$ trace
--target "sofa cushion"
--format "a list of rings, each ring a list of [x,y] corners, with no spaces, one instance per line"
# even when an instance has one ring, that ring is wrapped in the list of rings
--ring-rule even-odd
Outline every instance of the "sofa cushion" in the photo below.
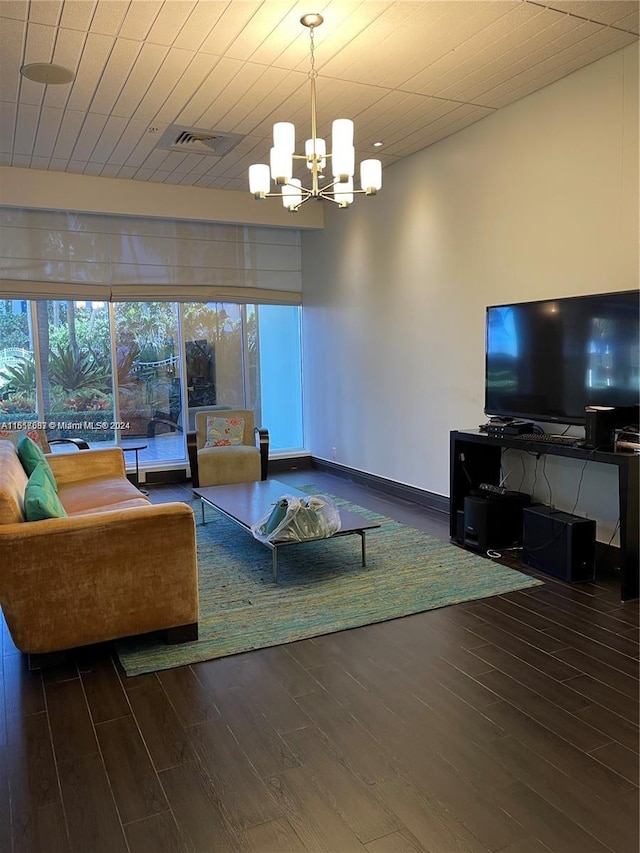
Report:
[[[14,444],[9,440],[0,440],[0,471],[2,475],[0,483],[0,524],[14,524],[25,521],[24,510],[24,494],[28,478],[19,461]]]
[[[37,521],[52,518],[64,518],[67,514],[57,495],[51,479],[50,471],[46,471],[48,467],[41,463],[35,467],[25,487],[24,504],[25,516],[27,521]]]
[[[142,499],[145,505],[149,502],[133,484],[123,477],[101,477],[97,478],[60,483],[58,495],[69,516],[99,509],[103,507],[113,508],[117,505],[135,499]]]

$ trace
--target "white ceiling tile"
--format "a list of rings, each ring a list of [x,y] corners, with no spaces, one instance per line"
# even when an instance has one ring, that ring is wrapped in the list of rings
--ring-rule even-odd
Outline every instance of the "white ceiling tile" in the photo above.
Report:
[[[29,5],[28,18],[30,22],[38,23],[53,26],[57,26],[61,15],[63,5],[62,0],[31,0]]]
[[[207,92],[203,91],[206,81],[213,70],[220,61],[218,57],[201,54],[196,54],[174,86],[172,90],[158,111],[153,117],[153,124],[172,123],[178,123],[178,118],[185,110],[196,113],[201,114],[208,104]],[[195,105],[191,111],[189,106],[198,95],[202,99],[199,105]]]
[[[186,125],[193,125],[207,129],[225,130],[225,128],[219,125],[220,111],[213,108],[218,101],[223,105],[228,97],[227,90],[230,82],[241,72],[243,65],[240,61],[225,58],[218,61],[210,73],[188,100],[176,118],[176,123]]]
[[[20,84],[23,79],[19,74],[19,70],[22,63],[22,44],[26,27],[25,22],[15,19],[3,19],[0,28],[0,100],[16,101]]]
[[[24,53],[24,63],[27,64],[37,62],[47,62],[51,61],[57,30],[55,27],[29,23],[27,27],[26,38],[26,43]]]
[[[129,0],[99,0],[95,12],[91,21],[90,30],[91,33],[107,36],[116,36],[118,33],[129,6]]]
[[[128,39],[118,38],[110,54],[90,107],[92,111],[106,114],[110,113],[129,75],[142,46],[140,42]]]
[[[159,112],[167,100],[177,83],[184,75],[195,56],[194,52],[172,48],[168,52],[158,71],[146,92],[139,98],[139,102],[132,114],[134,119],[150,122]]]
[[[13,140],[15,123],[17,111],[17,105],[6,101],[0,101],[0,150],[4,153],[10,153],[13,148]]]
[[[229,45],[226,51],[226,55],[232,58],[244,60],[252,59],[254,53],[264,44],[269,42],[274,34],[284,27],[283,21],[295,6],[294,0],[270,0],[270,2],[262,3],[248,21],[246,25],[233,40]],[[299,25],[301,30],[303,25]]]
[[[136,168],[134,167],[124,166],[119,168],[117,175],[117,177],[125,179],[133,179],[136,173]]]
[[[120,166],[113,164],[108,164],[103,166],[99,171],[99,175],[106,177],[118,177],[120,170]],[[93,163],[89,164],[85,173],[88,173],[89,168],[93,167],[95,165]],[[96,164],[95,164],[96,168],[100,167]]]
[[[21,104],[17,110],[16,130],[14,144],[14,151],[19,154],[28,156],[32,155],[40,112],[39,106],[28,104]]]
[[[210,53],[221,56],[238,35],[246,24],[261,5],[260,0],[242,0],[242,2],[229,2],[219,18],[207,38],[201,45],[200,50],[206,53]]]
[[[11,165],[14,167],[24,167],[29,168],[31,161],[31,155],[13,154],[11,161]]]
[[[50,158],[50,169],[56,171],[65,171],[68,161],[66,158]]]
[[[175,47],[193,51],[197,51],[209,35],[227,6],[229,0],[198,0],[174,40],[173,45]]]
[[[83,162],[73,160],[69,165],[68,171],[82,173],[82,174],[98,176],[102,174],[103,165],[99,163],[83,163]]]
[[[49,163],[49,158],[47,157],[34,155],[31,159],[29,168],[45,170],[48,169]]]
[[[29,0],[4,0],[0,5],[0,17],[8,19],[12,19],[26,21],[28,17],[29,9]]]
[[[147,128],[146,122],[130,120],[128,123],[111,155],[110,159],[119,166],[124,165],[135,148],[140,138],[145,132]]]
[[[153,24],[161,9],[163,4],[162,0],[135,0],[135,2],[131,2],[125,16],[120,29],[119,36],[124,38],[142,41],[146,38]]]
[[[92,153],[103,131],[107,121],[107,116],[96,113],[86,114],[85,120],[77,136],[77,141],[69,155],[70,159],[89,161]]]
[[[64,114],[53,153],[53,157],[69,160],[74,147],[77,141],[79,132],[85,119],[85,113],[78,111],[74,111],[66,109]]]
[[[148,43],[168,46],[173,44],[183,26],[196,6],[195,0],[166,0],[154,21],[146,38]]]
[[[108,119],[102,132],[90,156],[90,160],[94,162],[107,163],[122,134],[126,127],[127,120],[119,116],[112,115]]]
[[[509,50],[486,50],[481,53],[482,67],[475,67],[474,62],[468,62],[455,72],[440,78],[434,92],[438,96],[461,100],[481,101],[481,94],[488,89],[515,76],[523,69],[534,65],[548,57],[560,54],[564,50],[592,35],[596,35],[602,29],[599,25],[569,16],[554,16],[548,27],[540,21],[541,27],[538,31],[527,36],[523,42],[514,40]]]
[[[67,104],[69,109],[80,110],[88,109],[102,77],[106,63],[115,43],[115,38],[95,33],[89,33],[79,63],[75,80],[72,87]]]
[[[75,72],[79,65],[87,35],[83,31],[59,29],[53,55],[53,62],[70,69]],[[46,86],[44,101],[46,106],[63,108],[69,99],[74,83],[62,85]]]
[[[112,111],[114,115],[129,117],[133,114],[147,91],[168,53],[168,47],[159,45],[145,43],[142,48],[121,91]]]
[[[635,0],[562,0],[559,2],[548,2],[547,5],[562,12],[583,17],[589,20],[616,26],[624,26],[637,32],[640,6]]]
[[[34,149],[34,156],[40,156],[49,158],[52,156],[55,145],[64,114],[63,110],[59,108],[53,108],[44,106],[42,109],[39,121],[38,133]]]
[[[74,29],[82,31],[86,31],[90,26],[97,4],[97,0],[74,0],[71,3],[67,2],[64,4],[60,21],[60,26],[64,28]]]
[[[564,50],[559,54],[540,62],[506,82],[483,95],[483,102],[497,108],[503,106],[553,82],[611,52],[611,48],[617,50],[636,40],[631,35],[613,30],[603,30],[589,38],[581,41]]]

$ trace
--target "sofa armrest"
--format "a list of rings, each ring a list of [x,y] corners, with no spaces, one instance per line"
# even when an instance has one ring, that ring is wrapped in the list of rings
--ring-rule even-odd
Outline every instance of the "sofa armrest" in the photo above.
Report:
[[[116,447],[109,447],[110,448],[84,450],[80,453],[73,451],[66,453],[47,454],[47,459],[59,484],[87,479],[93,479],[103,477],[126,477],[123,449]]]
[[[64,518],[0,526],[0,550],[6,557],[0,577],[0,602],[12,637],[18,648],[31,653],[47,652],[129,635],[194,623],[198,618],[198,586],[194,513],[186,503],[176,502]]]
[[[199,481],[197,447],[197,434],[194,430],[187,433],[187,448],[193,488],[199,487]]]
[[[261,480],[266,480],[268,473],[269,443],[269,433],[267,429],[255,427],[254,434],[256,445],[260,451],[261,471]]]
[[[86,450],[91,449],[89,445],[84,439],[76,438],[48,438],[48,445],[59,444],[70,444],[74,446],[79,450]]]

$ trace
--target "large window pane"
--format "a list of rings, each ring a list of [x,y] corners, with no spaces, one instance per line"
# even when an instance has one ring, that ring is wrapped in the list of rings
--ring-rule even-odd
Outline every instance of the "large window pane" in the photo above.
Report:
[[[195,409],[216,405],[234,408],[245,408],[243,369],[244,353],[243,306],[226,303],[190,303],[184,305],[184,320],[183,324],[187,375],[186,379],[190,428],[193,429]]]
[[[301,449],[303,445],[300,316],[300,309],[296,306],[259,305],[247,307],[249,400],[256,414],[257,422],[269,429],[271,451]]]
[[[27,301],[11,300],[1,300],[0,305],[0,427],[4,424],[36,419],[36,375],[33,351],[29,307]]]
[[[44,420],[49,423],[49,437],[80,437],[90,442],[113,442],[115,438],[114,424],[115,420],[109,315],[107,304],[103,302],[39,301],[37,305],[37,322],[42,380]]]
[[[119,409],[119,420],[125,425],[121,434],[123,439],[141,439],[138,443],[148,445],[138,453],[141,464],[181,461],[186,458],[181,386],[181,363],[178,340],[178,308],[175,303],[159,302],[140,303],[114,303],[114,314],[117,366],[117,382]]]

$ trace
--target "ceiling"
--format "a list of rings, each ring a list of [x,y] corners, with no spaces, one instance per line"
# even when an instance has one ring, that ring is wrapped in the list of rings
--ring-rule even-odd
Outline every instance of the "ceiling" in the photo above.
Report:
[[[333,117],[354,118],[357,160],[378,155],[386,166],[427,146],[590,63],[638,40],[639,4],[634,0],[400,0],[355,2],[332,0],[318,3],[265,0],[0,0],[0,165],[238,190],[247,189],[247,169],[252,162],[267,162],[273,121],[295,121],[298,145],[310,134],[309,36],[298,20],[304,13],[321,11],[326,21],[315,31],[319,136],[327,136]],[[168,130],[171,142],[184,127],[222,134],[240,134],[240,141],[221,157],[192,138],[170,151],[157,148]],[[76,71],[74,83],[46,86],[26,79],[18,73],[24,64],[53,61]]]

